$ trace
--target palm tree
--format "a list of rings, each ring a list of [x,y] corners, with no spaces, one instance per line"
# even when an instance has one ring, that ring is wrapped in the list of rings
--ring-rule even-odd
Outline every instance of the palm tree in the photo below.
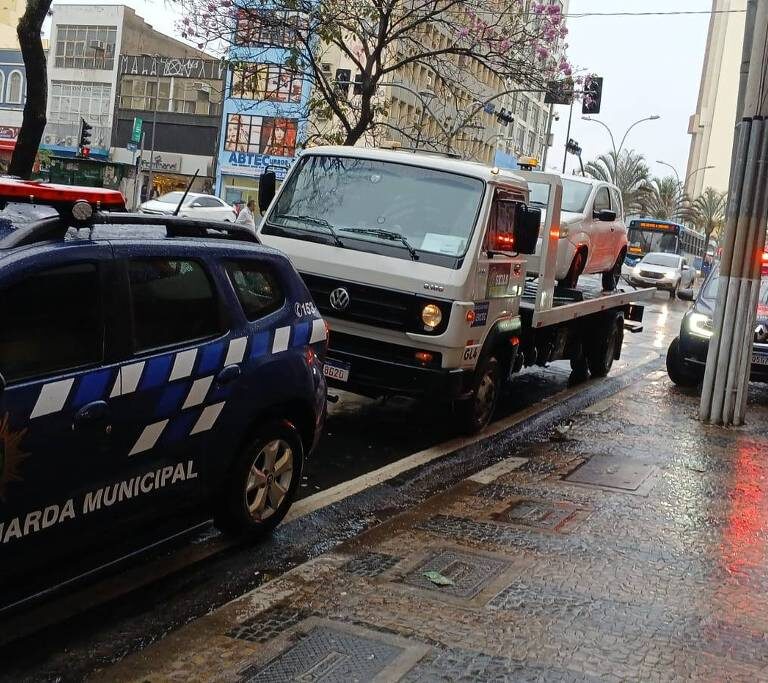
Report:
[[[711,187],[707,187],[702,194],[695,199],[692,205],[692,219],[697,228],[705,234],[707,249],[709,246],[709,240],[714,233],[719,233],[723,226],[725,221],[725,212],[727,201],[727,193],[718,191]]]
[[[626,215],[637,214],[642,212],[644,197],[648,191],[650,172],[643,155],[631,150],[625,150],[619,155],[612,151],[601,155],[586,164],[584,171],[594,178],[608,182],[617,186],[620,190]]]
[[[690,201],[681,184],[675,177],[670,176],[663,178],[656,177],[650,182],[648,191],[643,200],[644,213],[648,216],[660,220],[681,222],[691,218]]]

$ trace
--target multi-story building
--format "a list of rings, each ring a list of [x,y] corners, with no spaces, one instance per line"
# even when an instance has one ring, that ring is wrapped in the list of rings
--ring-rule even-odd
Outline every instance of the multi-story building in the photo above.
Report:
[[[258,192],[259,176],[268,168],[276,173],[278,180],[283,178],[295,155],[297,145],[305,136],[305,116],[311,87],[306,79],[285,66],[287,53],[294,45],[295,35],[291,30],[285,30],[282,36],[275,36],[273,28],[261,24],[252,11],[236,23],[234,39],[229,50],[229,60],[234,64],[226,79],[216,181],[216,193],[230,203],[255,198]]]
[[[110,152],[111,136],[116,110],[116,96],[120,74],[120,54],[204,59],[207,55],[155,30],[131,9],[122,5],[97,4],[89,5],[69,5],[53,5],[48,64],[48,123],[44,134],[42,146],[59,155],[76,155],[82,118],[92,126],[91,157],[106,159]]]
[[[713,0],[712,9],[696,112],[691,116],[688,133],[692,136],[686,178],[686,190],[690,197],[698,197],[707,186],[723,192],[728,190],[739,84],[739,76],[745,27],[745,12],[736,10],[746,10],[747,0]]]
[[[18,21],[25,10],[27,3],[23,0],[0,0],[0,168],[5,168],[10,160],[22,122],[24,105],[26,100],[26,74],[16,32]]]
[[[132,201],[144,200],[151,192],[148,186],[151,166],[153,190],[160,194],[177,189],[185,188],[197,173],[191,191],[212,191],[221,117],[224,78],[226,71],[221,61],[196,57],[164,57],[120,54],[118,68],[118,97],[111,140],[112,160],[132,164],[140,157],[141,191],[130,197]]]

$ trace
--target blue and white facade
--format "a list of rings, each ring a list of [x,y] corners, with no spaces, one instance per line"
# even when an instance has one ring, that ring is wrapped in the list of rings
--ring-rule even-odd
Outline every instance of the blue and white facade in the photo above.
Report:
[[[226,95],[224,99],[216,178],[216,194],[230,203],[257,197],[259,177],[267,167],[276,172],[278,181],[282,180],[293,161],[300,143],[306,136],[306,113],[312,85],[301,74],[291,71],[285,66],[291,35],[286,30],[286,48],[265,47],[266,36],[262,37],[252,10],[238,25],[228,56],[233,65],[226,77]],[[274,46],[274,34],[269,36],[269,44]]]

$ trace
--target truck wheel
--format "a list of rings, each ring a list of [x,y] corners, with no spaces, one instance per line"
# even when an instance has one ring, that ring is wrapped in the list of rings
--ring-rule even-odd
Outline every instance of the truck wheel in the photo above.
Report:
[[[301,476],[304,455],[302,441],[296,429],[289,422],[281,421],[264,424],[247,444],[233,466],[223,486],[215,519],[216,526],[226,532],[251,535],[257,537],[268,533],[278,525],[290,507]]]
[[[498,360],[493,356],[489,356],[479,362],[475,372],[472,394],[469,398],[457,402],[456,405],[461,431],[468,434],[474,434],[485,428],[491,420],[495,411],[501,389],[501,374]]]
[[[622,268],[625,256],[623,249],[620,253],[616,262],[611,270],[606,272],[602,273],[602,283],[603,291],[614,291],[620,281]]]
[[[702,379],[700,375],[687,367],[680,354],[679,341],[679,337],[676,337],[671,343],[668,349],[666,357],[666,366],[668,374],[673,383],[683,388],[693,388],[697,386]]]
[[[619,329],[620,321],[623,325],[623,318],[620,316],[612,316],[605,326],[600,326],[599,330],[604,330],[605,334],[600,335],[600,338],[587,350],[586,355],[587,362],[590,372],[593,377],[603,377],[607,376],[611,369],[616,355],[617,346],[620,342],[621,336]]]
[[[565,288],[574,288],[577,286],[579,277],[582,273],[586,265],[586,259],[587,255],[584,249],[580,248],[575,253],[570,267],[564,279],[558,281],[558,286]]]

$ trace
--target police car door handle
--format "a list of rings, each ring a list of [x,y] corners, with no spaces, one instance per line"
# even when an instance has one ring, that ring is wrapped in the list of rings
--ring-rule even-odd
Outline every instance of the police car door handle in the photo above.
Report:
[[[100,421],[106,421],[110,415],[110,410],[108,405],[104,400],[88,403],[77,411],[74,417],[73,425],[73,429]]]
[[[221,370],[216,377],[216,383],[220,385],[224,385],[237,379],[241,375],[241,370],[239,366],[235,364],[226,367]]]

